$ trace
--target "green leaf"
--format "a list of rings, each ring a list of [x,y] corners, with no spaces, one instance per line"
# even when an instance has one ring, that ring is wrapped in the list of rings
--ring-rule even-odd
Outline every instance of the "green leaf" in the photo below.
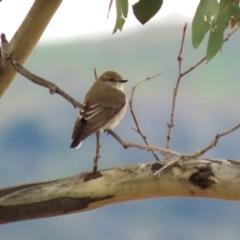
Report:
[[[200,44],[209,30],[211,26],[213,19],[217,20],[217,16],[219,9],[219,5],[217,0],[201,0],[196,11],[192,24],[192,43],[194,48],[197,48]]]
[[[117,17],[115,25],[113,32],[113,34],[118,30],[120,30],[121,31],[125,22],[126,17],[127,19],[128,11],[128,0],[116,0],[116,7]]]
[[[207,62],[209,62],[217,53],[221,48],[223,43],[224,37],[224,31],[228,26],[229,20],[231,16],[230,8],[231,0],[221,0],[219,9],[219,13],[216,22],[213,23],[212,26],[208,43],[207,52]]]
[[[231,18],[230,25],[232,29],[236,24],[239,24],[240,20],[240,11],[239,4],[235,2],[232,2],[230,6]]]
[[[163,1],[164,0],[139,0],[139,2],[138,2],[131,7],[133,7],[133,11],[135,16],[138,20],[140,22],[143,24],[144,24],[147,22],[158,12],[162,5]]]
[[[112,6],[113,0],[110,0],[109,5],[107,17],[108,19],[110,12]]]

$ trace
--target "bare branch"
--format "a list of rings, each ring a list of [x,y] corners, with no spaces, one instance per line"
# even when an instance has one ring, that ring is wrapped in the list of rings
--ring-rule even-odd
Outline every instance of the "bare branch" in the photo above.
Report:
[[[198,62],[193,66],[189,68],[189,69],[182,73],[182,77],[189,73],[197,67],[206,60],[206,56],[204,57]]]
[[[160,153],[165,156],[168,155],[174,156],[177,157],[182,157],[182,154],[169,150],[154,146],[150,145],[144,145],[133,143],[125,142],[112,130],[104,130],[108,133],[118,141],[122,146],[122,147],[126,149],[130,147],[135,148],[137,148],[141,150],[154,151],[156,151]]]
[[[182,38],[180,49],[178,57],[179,67],[179,76],[181,73],[181,69],[182,57],[181,57],[183,49],[185,38],[187,26],[187,23],[185,23],[185,25],[183,29],[183,33]]]
[[[97,78],[97,72],[95,68],[94,71],[95,80],[97,80],[98,76]]]
[[[240,127],[240,123],[238,124],[232,128],[224,132],[216,134],[214,138],[209,145],[208,145],[204,148],[192,154],[188,154],[182,155],[185,159],[194,158],[200,157],[201,156],[208,151],[217,145],[219,139],[224,136],[228,134],[229,134],[234,131]]]
[[[195,159],[201,156],[208,151],[217,145],[219,139],[224,136],[234,131],[240,127],[240,123],[238,124],[232,128],[224,132],[216,134],[214,138],[209,145],[208,145],[204,148],[192,154],[183,154],[182,157],[183,160],[194,159]],[[179,160],[173,160],[167,164],[162,168],[155,172],[155,175],[160,176],[161,173],[166,169],[167,169],[175,164]],[[212,176],[211,180],[217,182],[215,183],[219,183],[218,180],[213,177]]]
[[[146,135],[144,135],[140,127],[135,114],[133,108],[133,99],[134,93],[137,87],[141,84],[156,77],[161,75],[162,74],[158,74],[152,77],[149,77],[145,79],[140,81],[133,86],[132,89],[130,100],[129,102],[130,110],[131,113],[135,124],[136,125],[136,129],[133,129],[137,132],[138,132],[143,139],[145,143],[149,146],[150,145],[147,139]],[[159,159],[158,157],[153,150],[150,150],[157,161],[159,161]]]
[[[172,129],[174,126],[174,115],[176,103],[177,94],[178,90],[182,75],[181,73],[181,69],[182,65],[181,66],[182,59],[181,55],[183,50],[184,42],[186,33],[187,23],[186,23],[183,29],[182,40],[178,57],[179,69],[178,67],[179,72],[178,73],[178,77],[175,88],[174,87],[173,94],[172,105],[171,110],[170,121],[167,125],[168,127],[168,131],[166,139],[166,149],[170,149],[170,145]]]
[[[2,43],[1,46],[1,50],[2,58],[6,60],[17,72],[28,79],[34,83],[49,89],[50,94],[52,94],[56,93],[60,95],[68,101],[75,107],[81,108],[82,104],[77,101],[68,94],[61,89],[56,85],[53,83],[33,74],[29,71],[27,70],[18,62],[11,56],[8,46],[9,46],[8,42],[6,39],[5,34],[1,34],[1,39]]]
[[[227,37],[224,38],[224,42],[228,41],[229,38],[239,29],[240,25],[238,24],[236,24],[231,32],[225,36]]]
[[[183,29],[182,41],[181,44],[178,59],[179,65],[178,69],[179,69],[178,77],[175,88],[174,89],[173,94],[172,107],[170,121],[167,125],[168,127],[168,131],[166,139],[166,149],[168,149],[170,148],[170,144],[172,128],[174,127],[174,113],[176,104],[176,100],[178,88],[182,77],[189,73],[197,67],[206,60],[206,57],[204,57],[198,62],[187,70],[185,72],[181,73],[181,66],[182,68],[181,61],[182,61],[181,54],[182,54],[185,37],[187,24],[186,23]],[[227,35],[224,39],[224,42],[226,42],[237,30],[240,26],[238,24],[232,31],[231,33]],[[207,151],[206,149],[205,153]],[[202,155],[201,153],[200,155]]]
[[[218,142],[219,139],[224,136],[234,131],[240,127],[240,123],[238,124],[232,128],[224,132],[216,134],[214,138],[209,145],[208,145],[204,148],[192,154],[183,154],[182,157],[183,160],[196,159],[201,156],[212,148],[216,146]],[[173,160],[160,169],[155,172],[154,174],[158,176],[166,169],[167,169],[175,164],[179,160]],[[219,183],[217,179],[216,179],[212,176],[210,180],[215,181],[215,183]]]
[[[123,141],[114,131],[110,130],[106,130],[106,132],[107,132],[115,138],[122,146],[122,147],[126,149],[130,147],[135,148],[137,148],[141,150],[151,150],[159,152],[165,156],[176,157],[187,160],[189,159],[193,159],[201,156],[209,150],[217,145],[219,138],[220,138],[234,131],[239,128],[240,128],[240,122],[239,124],[228,130],[224,132],[217,134],[216,135],[209,145],[208,145],[204,148],[192,154],[186,154],[180,153],[167,149],[165,149],[158,147],[150,145],[144,145],[133,143],[128,143]],[[169,165],[170,166],[176,161],[174,160],[170,162]]]

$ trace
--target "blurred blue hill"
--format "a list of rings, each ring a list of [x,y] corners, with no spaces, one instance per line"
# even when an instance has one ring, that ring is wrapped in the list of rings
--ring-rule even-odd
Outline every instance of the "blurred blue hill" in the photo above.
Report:
[[[126,31],[112,36],[110,34],[106,37],[94,35],[65,42],[64,41],[46,44],[39,44],[32,53],[25,65],[32,72],[55,83],[78,100],[83,101],[84,95],[94,80],[93,68],[97,68],[98,75],[107,70],[118,71],[124,78],[130,81],[124,86],[129,99],[132,87],[136,82],[159,73],[163,75],[138,87],[134,99],[134,108],[143,132],[147,135],[150,143],[164,147],[167,130],[166,124],[169,120],[172,95],[178,72],[177,60],[183,27],[171,25],[151,28],[139,28],[142,30],[130,33]],[[133,239],[167,239],[171,240],[226,239],[230,240],[239,239],[240,203],[207,199],[166,198],[145,200],[125,203],[82,213],[37,220],[20,222],[0,226],[0,239],[8,240],[45,239]],[[89,137],[78,151],[69,148],[73,126],[78,113],[70,104],[58,95],[50,95],[47,90],[32,83],[18,75],[0,102],[0,186],[3,187],[37,181],[41,181],[71,176],[83,171],[91,170],[95,147],[95,136]],[[238,123],[240,119],[239,103],[240,99],[239,62],[239,32],[224,45],[222,51],[208,65],[204,63],[199,67],[182,79],[178,95],[175,117],[175,125],[172,138],[172,149],[184,153],[191,153],[207,145],[217,132],[225,131]],[[123,150],[114,139],[101,133],[101,155],[99,168],[108,168],[121,165],[155,161],[150,153],[134,149]],[[240,153],[239,146],[240,136],[239,130],[221,139],[217,147],[204,155],[208,157],[238,160]],[[193,50],[191,45],[190,30],[188,30],[183,53],[183,69],[186,70],[203,57],[206,47],[206,41],[198,50]],[[128,108],[126,116],[115,130],[127,141],[143,143],[142,139],[130,128],[135,126]]]

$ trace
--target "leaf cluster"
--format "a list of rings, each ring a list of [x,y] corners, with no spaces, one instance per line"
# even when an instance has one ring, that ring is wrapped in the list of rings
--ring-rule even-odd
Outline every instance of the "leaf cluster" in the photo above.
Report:
[[[192,43],[194,48],[197,48],[199,46],[206,35],[209,31],[209,36],[207,49],[206,56],[208,62],[216,55],[221,48],[224,41],[224,33],[228,27],[233,28],[240,24],[240,15],[239,0],[201,0],[196,10],[196,12],[192,22]],[[148,22],[161,8],[164,0],[140,0],[132,6],[133,13],[140,23],[144,24]],[[115,0],[116,6],[116,10],[117,14],[115,26],[113,32],[114,33],[119,30],[121,31],[127,18],[128,14],[129,5],[128,0]],[[110,0],[109,8],[109,12],[110,12],[113,1],[114,0]]]
[[[221,48],[224,41],[224,32],[228,27],[232,28],[239,24],[240,16],[240,12],[239,3],[228,0],[222,0],[219,2],[216,0],[201,0],[196,11],[192,24],[192,43],[194,48],[198,47],[204,38],[207,32],[210,32],[209,36],[206,57],[209,62],[218,52]]]

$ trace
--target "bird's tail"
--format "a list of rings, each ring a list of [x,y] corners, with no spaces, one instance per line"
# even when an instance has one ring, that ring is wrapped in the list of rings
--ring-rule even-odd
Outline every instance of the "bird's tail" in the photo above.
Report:
[[[70,146],[70,148],[74,148],[77,149],[81,146],[82,142],[83,141],[81,141],[77,138],[75,138],[72,142]]]
[[[73,141],[72,142],[70,146],[70,148],[76,148],[76,149],[80,147],[82,142],[86,137],[84,137],[84,133],[86,129],[87,123],[88,122],[83,119],[82,118],[79,122],[78,118],[75,124],[74,129],[72,136]]]

